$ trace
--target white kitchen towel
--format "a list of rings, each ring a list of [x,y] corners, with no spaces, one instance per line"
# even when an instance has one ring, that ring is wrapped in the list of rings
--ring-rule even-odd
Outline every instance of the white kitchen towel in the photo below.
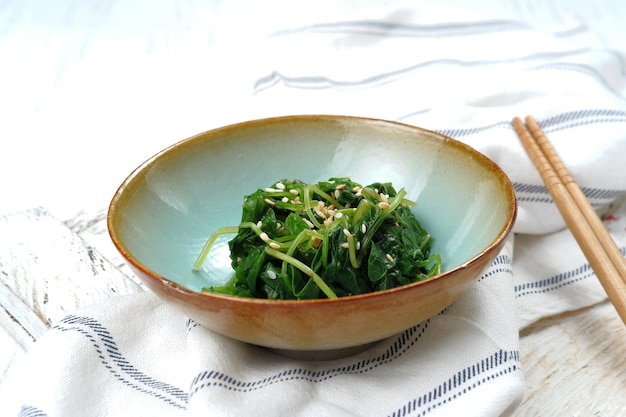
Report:
[[[144,416],[161,415],[226,416],[255,415],[280,416],[324,416],[507,415],[520,402],[523,392],[515,320],[512,271],[510,265],[512,244],[507,246],[467,295],[441,313],[402,333],[377,343],[363,352],[345,358],[317,361],[292,359],[272,351],[228,339],[203,328],[163,303],[150,293],[117,297],[106,303],[83,310],[61,320],[35,344],[14,384],[21,388],[19,416]]]
[[[239,87],[244,86],[250,95],[236,107],[242,119],[298,113],[335,113],[391,119],[438,131],[470,144],[497,162],[513,180],[520,207],[515,233],[501,254],[466,295],[436,316],[365,351],[343,359],[320,361],[293,360],[267,350],[229,340],[202,328],[148,294],[117,298],[63,319],[35,345],[16,376],[15,413],[22,416],[196,415],[343,416],[496,416],[510,414],[524,396],[518,349],[518,330],[539,318],[602,302],[606,296],[576,245],[510,125],[511,118],[531,114],[537,119],[578,182],[599,211],[605,213],[617,240],[624,247],[626,232],[619,218],[626,215],[620,202],[626,194],[626,142],[625,59],[623,53],[603,48],[583,27],[568,25],[543,27],[520,21],[441,10],[434,3],[393,3],[355,15],[328,15],[324,20],[276,22],[264,37],[246,39],[227,61]]]

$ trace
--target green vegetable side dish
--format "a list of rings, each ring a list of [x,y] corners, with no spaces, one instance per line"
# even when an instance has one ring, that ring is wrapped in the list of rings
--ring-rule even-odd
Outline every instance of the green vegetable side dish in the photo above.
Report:
[[[281,180],[244,198],[242,218],[239,226],[221,228],[208,239],[194,266],[195,271],[200,269],[217,238],[225,234],[237,234],[229,243],[231,263],[236,274],[223,286],[206,287],[202,290],[237,296],[284,300],[299,299],[334,298],[380,291],[426,279],[439,274],[442,262],[438,254],[430,254],[432,236],[420,226],[411,209],[417,204],[405,198],[406,192],[403,188],[396,192],[391,183],[374,183],[364,187],[345,176],[313,184],[297,181]]]

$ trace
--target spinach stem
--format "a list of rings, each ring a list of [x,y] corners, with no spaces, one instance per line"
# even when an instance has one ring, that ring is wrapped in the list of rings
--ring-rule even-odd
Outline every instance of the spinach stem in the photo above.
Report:
[[[404,188],[403,188],[398,191],[396,196],[389,199],[390,203],[388,207],[382,210],[378,216],[374,221],[372,225],[367,231],[363,239],[362,243],[361,250],[357,259],[360,265],[366,252],[365,248],[366,249],[369,245],[374,235],[388,215],[393,213],[396,208],[403,202],[404,198],[407,194]],[[368,188],[364,188],[365,191]]]
[[[266,247],[265,252],[269,255],[290,264],[298,269],[310,277],[320,289],[329,299],[334,299],[338,297],[333,290],[324,282],[324,280],[309,267],[305,264],[297,259],[282,252]]]
[[[360,267],[360,263],[356,255],[356,246],[355,239],[353,235],[349,235],[347,238],[348,246],[349,259],[353,268],[357,269]]]
[[[304,188],[303,192],[305,211],[306,212],[309,219],[318,229],[322,228],[322,226],[319,222],[315,216],[312,211],[312,205],[310,191],[311,191],[310,186],[308,186]]]
[[[201,269],[211,249],[217,239],[221,236],[227,234],[236,234],[238,231],[238,227],[234,226],[235,227],[227,227],[221,228],[212,234],[205,244],[194,264],[193,269],[197,271]]]

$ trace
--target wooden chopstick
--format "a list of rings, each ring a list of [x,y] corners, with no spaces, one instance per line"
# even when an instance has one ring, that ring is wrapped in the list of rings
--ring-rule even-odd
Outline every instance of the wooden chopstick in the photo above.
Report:
[[[513,119],[513,125],[525,149],[541,176],[556,205],[607,294],[621,319],[626,325],[626,259],[605,227],[599,217],[578,185],[569,173],[537,123],[530,115],[525,118],[526,125],[517,117]]]

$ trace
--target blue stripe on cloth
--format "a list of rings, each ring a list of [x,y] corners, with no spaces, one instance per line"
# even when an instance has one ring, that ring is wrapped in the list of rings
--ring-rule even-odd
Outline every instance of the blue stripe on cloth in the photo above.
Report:
[[[356,20],[336,22],[322,23],[275,31],[271,36],[282,36],[300,33],[316,33],[325,34],[329,33],[338,34],[353,34],[389,37],[406,37],[429,38],[467,36],[510,31],[527,30],[529,26],[518,21],[508,20],[494,20],[474,22],[458,22],[431,24],[405,24],[379,20]]]
[[[294,89],[320,90],[325,89],[361,89],[388,84],[405,78],[425,68],[436,66],[483,67],[528,62],[542,62],[525,70],[563,70],[580,73],[586,76],[590,76],[601,83],[603,87],[618,97],[622,97],[617,89],[612,87],[602,75],[590,66],[566,62],[553,62],[554,60],[598,53],[609,54],[619,67],[622,76],[626,76],[626,66],[620,55],[611,50],[585,48],[568,51],[540,52],[513,58],[469,61],[452,58],[446,58],[426,61],[384,72],[373,74],[363,78],[354,80],[337,80],[321,74],[315,74],[295,76],[289,76],[277,70],[259,78],[253,83],[253,94],[257,94],[281,83],[286,87]]]
[[[31,406],[22,406],[18,414],[18,417],[48,417],[48,415],[41,410],[35,407]]]
[[[505,274],[511,275],[513,274],[511,257],[505,254],[499,254],[495,259],[487,270],[481,276],[478,280],[479,282],[484,280],[494,275]]]
[[[562,62],[557,62],[553,63],[548,63],[527,69],[530,70],[558,70],[563,71],[576,72],[592,78],[597,81],[609,92],[620,99],[624,99],[624,97],[618,89],[614,88],[604,76],[596,69],[588,65],[576,63]]]
[[[533,203],[554,204],[554,200],[545,186],[543,185],[526,184],[515,182],[513,184],[518,202]],[[582,192],[588,199],[593,207],[598,208],[616,200],[617,199],[626,194],[626,190],[611,190],[585,187],[581,187]]]
[[[550,277],[526,283],[516,285],[514,288],[515,294],[515,298],[522,298],[526,296],[538,294],[548,293],[576,283],[582,281],[595,277],[593,270],[588,263],[586,263],[574,269],[560,273]],[[622,254],[626,254],[626,248],[622,247],[621,250]]]
[[[390,414],[389,417],[395,417],[424,416],[449,402],[466,394],[483,384],[508,374],[521,371],[519,351],[510,351],[498,350],[491,355],[470,366],[452,375],[448,380],[424,394],[410,401]]]
[[[88,317],[69,315],[52,328],[64,332],[76,332],[86,337],[97,353],[102,364],[118,381],[137,391],[154,397],[176,408],[185,409],[188,397],[185,391],[176,387],[153,378],[131,365],[118,348],[112,335],[105,327],[96,320]]]
[[[340,375],[349,374],[361,374],[372,370],[383,364],[388,363],[401,356],[413,346],[426,332],[430,324],[430,319],[405,331],[392,342],[386,351],[377,357],[363,360],[335,368],[313,371],[301,368],[289,369],[256,381],[243,382],[218,371],[205,371],[197,375],[192,382],[189,393],[190,399],[199,392],[213,387],[224,388],[232,391],[245,392],[259,390],[276,383],[297,380],[302,380],[314,383],[318,383]]]

